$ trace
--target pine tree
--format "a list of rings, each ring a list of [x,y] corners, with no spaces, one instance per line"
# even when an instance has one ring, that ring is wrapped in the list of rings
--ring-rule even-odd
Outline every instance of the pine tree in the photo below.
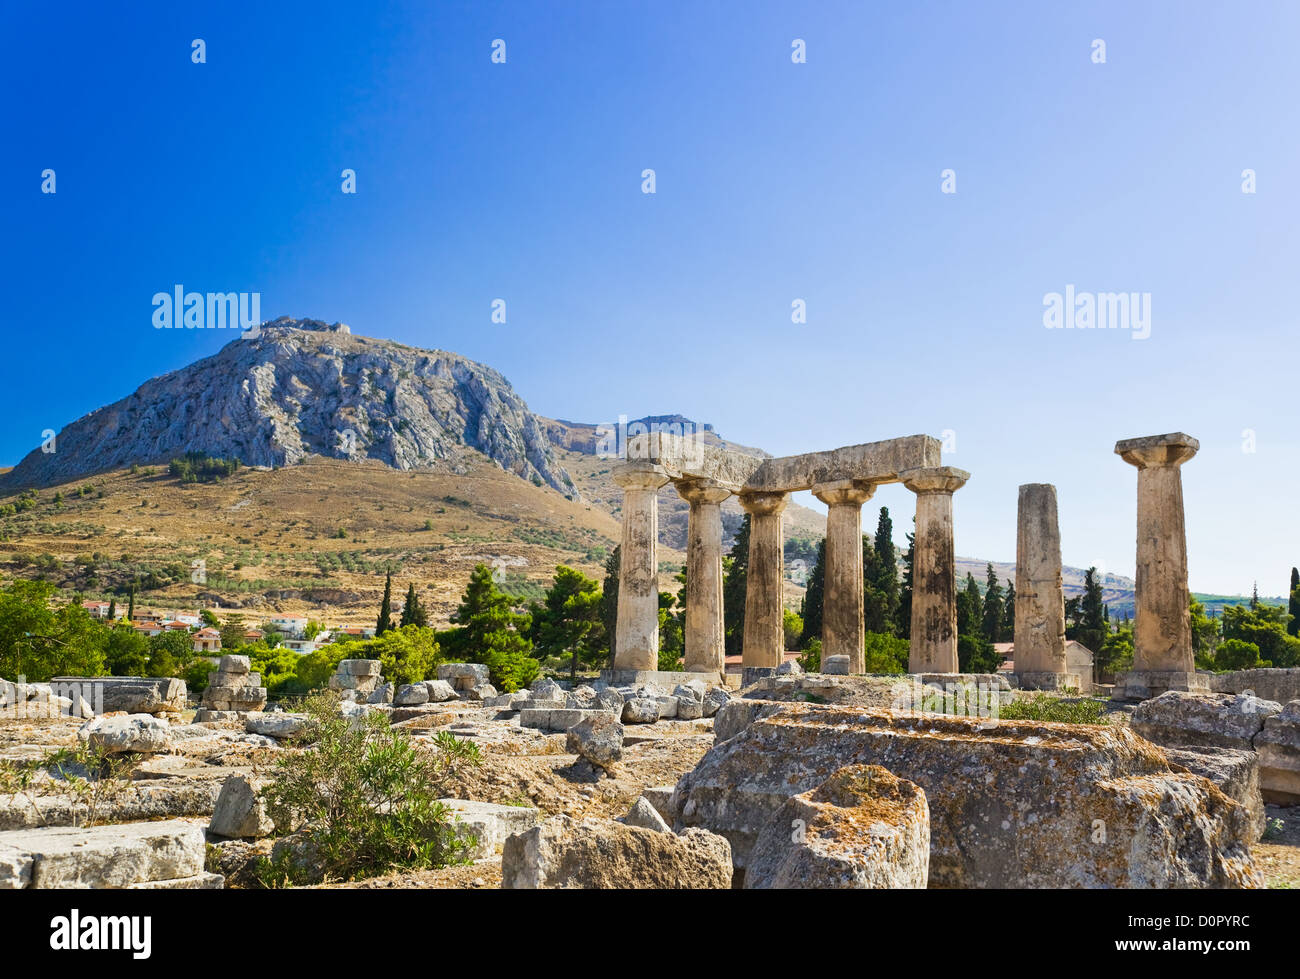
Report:
[[[393,630],[391,592],[392,579],[390,571],[387,577],[376,628],[376,638],[386,633]]]
[[[992,564],[988,562],[986,571],[987,581],[984,596],[981,629],[983,637],[990,643],[1001,642],[1003,611],[1003,593]]]
[[[726,654],[735,655],[742,651],[745,613],[750,526],[750,515],[745,513],[725,565],[723,591],[724,618],[726,633]]]
[[[800,640],[800,648],[806,648],[811,640],[821,638],[822,631],[825,575],[825,538],[818,543],[814,565],[808,577],[800,614],[803,621],[803,628]]]
[[[1288,609],[1291,617],[1286,629],[1290,635],[1300,637],[1300,569],[1293,567],[1291,571]]]
[[[548,589],[543,603],[534,605],[532,611],[532,636],[536,653],[542,656],[570,656],[570,678],[576,680],[579,663],[595,664],[603,655],[605,645],[602,618],[602,594],[597,582],[575,569],[561,565],[556,568],[552,586]]]

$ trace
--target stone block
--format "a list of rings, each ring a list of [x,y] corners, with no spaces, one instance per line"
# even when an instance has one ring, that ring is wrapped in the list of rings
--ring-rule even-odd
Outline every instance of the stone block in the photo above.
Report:
[[[448,798],[438,800],[451,811],[457,823],[456,832],[462,839],[472,835],[478,841],[466,855],[469,860],[487,859],[495,856],[511,835],[528,831],[538,824],[541,816],[538,809],[527,807],[511,806],[475,801]]]

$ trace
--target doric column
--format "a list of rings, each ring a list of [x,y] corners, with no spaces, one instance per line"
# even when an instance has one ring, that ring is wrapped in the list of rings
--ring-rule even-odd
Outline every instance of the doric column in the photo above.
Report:
[[[731,495],[731,491],[707,479],[684,479],[674,483],[678,492],[690,505],[688,523],[684,667],[687,672],[725,673],[725,641],[723,607],[722,528],[721,503]]]
[[[1180,465],[1195,455],[1200,442],[1181,432],[1119,441],[1114,451],[1138,470],[1136,575],[1136,607],[1134,629],[1134,670],[1193,674],[1195,669],[1190,630],[1186,536]]]
[[[750,526],[745,615],[743,637],[743,668],[776,668],[782,663],[784,649],[783,612],[783,561],[782,514],[788,502],[788,494],[783,492],[741,493],[739,502],[750,516]]]
[[[905,485],[916,494],[917,503],[913,549],[913,589],[909,668],[910,673],[958,673],[956,621],[956,590],[952,506],[952,494],[968,481],[969,473],[952,467],[927,467],[908,470],[899,475]]]
[[[616,634],[615,669],[657,670],[659,645],[658,614],[657,523],[657,490],[668,481],[667,475],[657,466],[631,464],[615,469],[612,477],[624,490],[622,538]]]
[[[1019,486],[1016,559],[1014,654],[1015,669],[1022,688],[1055,689],[1069,685],[1065,645],[1065,623],[1060,540],[1056,488],[1049,484],[1028,484]]]
[[[822,658],[841,654],[849,656],[849,673],[858,674],[864,672],[864,588],[862,551],[861,506],[873,495],[874,487],[869,483],[851,479],[815,485],[812,491],[828,508],[825,554],[825,574],[822,635]]]

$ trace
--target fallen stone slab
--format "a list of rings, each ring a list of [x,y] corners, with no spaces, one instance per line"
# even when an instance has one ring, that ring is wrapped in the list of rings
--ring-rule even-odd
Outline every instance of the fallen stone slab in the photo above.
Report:
[[[56,677],[51,685],[77,684],[83,691],[83,695],[99,713],[120,712],[131,714],[151,714],[180,713],[186,709],[187,690],[184,681],[176,678],[102,677],[91,678],[73,677]]]
[[[667,820],[670,812],[669,802],[676,785],[671,784],[644,788],[642,792],[641,798],[645,799],[659,814]]]
[[[218,796],[208,830],[213,835],[231,839],[257,839],[271,835],[276,828],[258,794],[263,783],[242,775],[233,775],[225,781]]]
[[[437,667],[437,679],[448,682],[456,691],[464,691],[490,683],[490,670],[485,664],[467,663],[452,664],[442,664]]]
[[[564,709],[527,709],[519,711],[519,723],[521,727],[558,732],[567,732],[570,728],[595,715],[614,716],[612,712],[601,710],[583,710],[563,708]]]
[[[194,876],[171,880],[144,882],[128,885],[126,889],[137,890],[200,890],[225,889],[225,877],[221,874],[204,872]]]
[[[280,740],[309,737],[313,734],[314,723],[307,715],[282,712],[248,713],[245,719],[245,729],[248,733],[262,735]]]
[[[1282,711],[1282,704],[1245,695],[1167,691],[1152,699],[1143,701],[1134,710],[1131,720],[1132,729],[1148,740],[1160,745],[1179,746],[1208,746],[1253,750],[1254,737],[1263,730],[1267,718]]]
[[[28,887],[44,889],[65,888],[126,888],[132,885],[193,878],[204,873],[205,844],[203,830],[190,822],[172,821],[137,823],[88,828],[58,827],[0,833],[0,888]]]
[[[94,815],[105,822],[114,823],[166,818],[211,816],[221,784],[215,780],[170,779],[159,783],[131,783],[98,803]],[[57,794],[29,797],[18,795],[0,795],[0,832],[47,826],[83,826],[92,816],[91,806],[78,796]]]
[[[169,750],[172,742],[168,723],[150,714],[132,714],[127,716],[96,717],[81,727],[77,733],[78,740],[92,749],[98,749],[110,754],[131,753],[155,753]]]
[[[1284,704],[1300,698],[1300,667],[1285,668],[1264,668],[1231,672],[1222,674],[1210,674],[1206,676],[1210,689],[1215,692],[1236,694],[1249,693],[1260,698]]]
[[[1268,802],[1285,806],[1300,805],[1300,700],[1291,700],[1280,713],[1267,719],[1263,730],[1256,736],[1254,744],[1259,757],[1261,790],[1264,799]]]
[[[1249,814],[1205,778],[1172,768],[1161,750],[1123,727],[994,720],[791,703],[770,705],[737,734],[718,743],[678,783],[669,805],[675,828],[699,826],[728,837],[737,867],[746,867],[759,834],[789,797],[817,788],[829,775],[849,765],[876,764],[922,788],[931,811],[930,883],[942,887],[1245,887],[1259,885],[1249,850]]]
[[[392,701],[395,706],[409,707],[426,704],[429,700],[429,692],[426,684],[422,682],[417,684],[407,684],[400,687],[394,696]]]
[[[511,835],[528,831],[538,824],[540,817],[539,809],[528,807],[502,805],[484,802],[448,798],[438,800],[451,811],[457,822],[456,831],[458,836],[463,839],[473,835],[477,842],[466,855],[467,859],[476,860],[494,857],[500,850]]]
[[[532,683],[529,687],[529,692],[534,699],[543,700],[564,700],[566,695],[564,690],[558,683],[548,678],[540,678]]]
[[[424,684],[428,693],[428,701],[436,703],[440,703],[456,699],[456,692],[453,686],[445,680],[438,679],[436,680],[426,680]]]
[[[642,724],[653,723],[660,718],[660,705],[655,699],[637,697],[626,700],[621,710],[621,721],[626,724]]]
[[[913,782],[901,779],[877,765],[855,765],[841,769],[815,789],[789,798],[779,809],[757,837],[744,877],[745,889],[923,889],[927,886],[930,849],[930,817],[925,795]]]
[[[335,671],[337,675],[348,675],[366,677],[373,677],[382,675],[382,665],[380,660],[374,659],[344,659],[338,665]]]
[[[502,860],[503,888],[514,889],[548,888],[615,889],[640,888],[667,889],[726,889],[731,887],[732,871],[729,846],[724,838],[693,827],[680,834],[664,833],[607,820],[585,819],[581,821],[560,815],[505,841]]]

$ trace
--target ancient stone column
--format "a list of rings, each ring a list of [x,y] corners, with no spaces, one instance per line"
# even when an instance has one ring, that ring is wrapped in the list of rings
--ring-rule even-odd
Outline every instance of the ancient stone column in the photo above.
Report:
[[[1136,574],[1136,607],[1134,629],[1134,674],[1160,674],[1156,676],[1132,676],[1134,689],[1126,693],[1130,696],[1155,696],[1167,689],[1200,689],[1205,681],[1197,682],[1191,642],[1185,521],[1180,466],[1198,452],[1200,442],[1182,432],[1118,441],[1114,451],[1138,469]]]
[[[657,490],[669,480],[660,467],[649,465],[626,465],[615,470],[612,477],[624,490],[622,538],[616,632],[615,669],[638,670],[657,670],[659,645],[658,616],[657,519]]]
[[[675,482],[677,491],[690,505],[688,523],[684,669],[689,672],[725,673],[725,642],[723,608],[722,522],[721,503],[731,495],[730,491],[709,480],[687,479]]]
[[[783,612],[783,560],[782,515],[788,501],[788,494],[783,492],[741,493],[739,502],[750,516],[750,528],[745,615],[743,637],[743,668],[748,669],[757,668],[774,669],[782,663],[784,649]]]
[[[823,663],[830,656],[846,654],[849,658],[849,673],[858,674],[864,672],[864,591],[862,549],[861,506],[873,495],[874,487],[869,483],[851,479],[815,485],[812,493],[828,507],[825,553],[825,578],[823,608],[822,647]]]
[[[958,673],[955,562],[952,509],[952,494],[968,481],[969,473],[952,467],[927,467],[904,471],[899,475],[905,486],[916,494],[917,503],[913,549],[913,591],[909,667],[911,673]]]
[[[1019,486],[1016,560],[1014,657],[1015,669],[1022,688],[1055,690],[1065,687],[1079,687],[1078,677],[1071,683],[1066,661],[1064,601],[1056,487],[1049,484],[1028,484]]]

